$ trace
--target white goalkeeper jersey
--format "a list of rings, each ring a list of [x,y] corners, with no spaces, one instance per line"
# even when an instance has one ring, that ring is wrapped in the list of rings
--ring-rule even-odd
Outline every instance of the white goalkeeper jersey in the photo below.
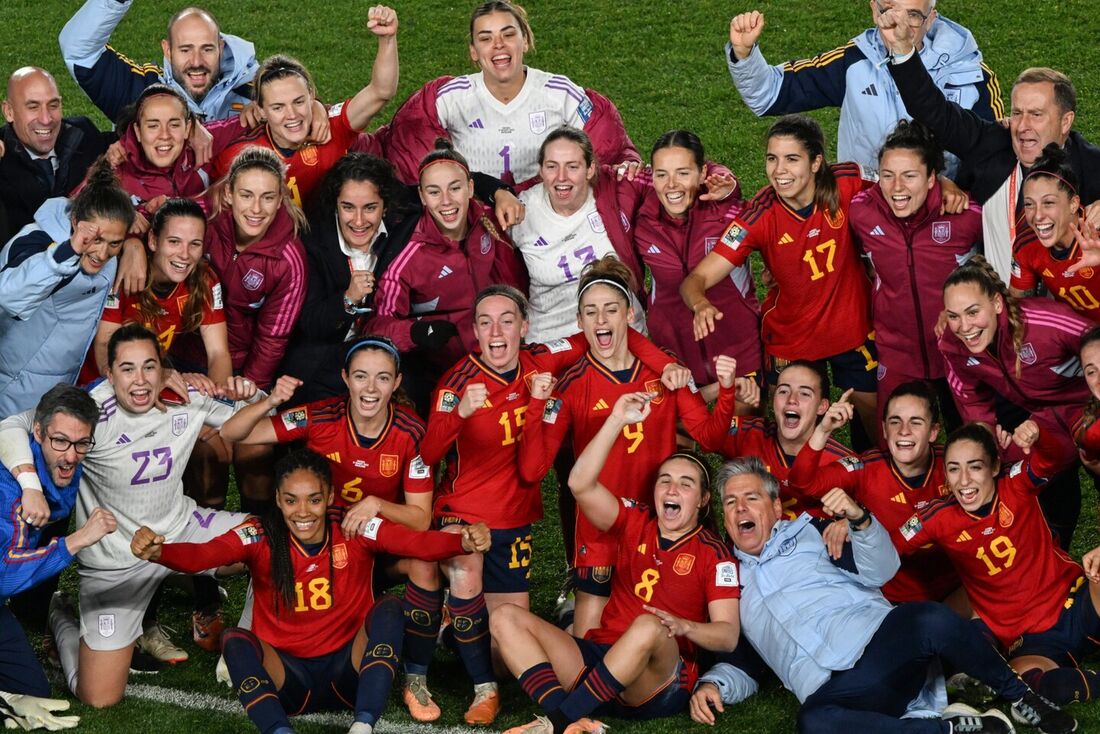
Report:
[[[592,113],[592,103],[583,90],[566,77],[527,67],[526,79],[520,93],[506,105],[496,99],[486,87],[482,72],[454,78],[439,88],[435,99],[440,124],[448,130],[456,150],[466,157],[472,169],[509,181],[523,182],[538,174],[538,150],[548,133],[563,125],[582,129]]]
[[[609,254],[617,256],[596,206],[596,201],[591,189],[583,206],[571,216],[559,215],[551,206],[544,184],[540,183],[519,195],[527,210],[523,222],[512,227],[511,233],[514,244],[523,256],[530,277],[529,296],[530,302],[528,343],[544,343],[577,333],[577,282],[584,267]],[[631,296],[635,317],[631,326],[645,334],[644,312],[636,297]]]
[[[96,444],[84,461],[84,473],[76,505],[76,525],[81,527],[95,507],[104,507],[117,517],[118,530],[77,554],[82,565],[94,568],[114,569],[128,567],[139,562],[130,551],[130,540],[139,527],[146,525],[172,542],[182,533],[197,503],[183,492],[182,475],[200,432],[206,425],[219,427],[243,405],[206,396],[189,387],[190,404],[169,406],[165,413],[155,408],[143,414],[131,414],[118,405],[112,384],[105,380],[89,392],[102,411],[94,433]]]

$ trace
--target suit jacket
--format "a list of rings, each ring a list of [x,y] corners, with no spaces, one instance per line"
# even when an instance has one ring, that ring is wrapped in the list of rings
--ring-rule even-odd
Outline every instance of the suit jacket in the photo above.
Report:
[[[114,134],[99,131],[87,117],[63,117],[61,129],[55,148],[58,164],[53,187],[49,189],[23,145],[19,142],[11,125],[7,124],[0,128],[0,135],[5,147],[5,154],[0,160],[0,207],[7,211],[7,223],[0,216],[0,245],[6,242],[25,225],[33,222],[35,212],[49,197],[66,196],[82,182],[88,169],[115,138]]]

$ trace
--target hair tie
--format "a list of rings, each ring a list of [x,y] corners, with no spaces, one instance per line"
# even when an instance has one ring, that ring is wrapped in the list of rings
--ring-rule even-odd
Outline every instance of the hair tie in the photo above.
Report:
[[[400,355],[394,345],[385,340],[375,337],[367,337],[357,342],[349,348],[345,355],[344,368],[346,371],[353,355],[359,350],[365,348],[372,347],[380,349],[390,354],[394,359],[397,372],[400,372]]]
[[[678,458],[688,460],[698,466],[702,472],[704,480],[704,489],[709,490],[711,482],[710,470],[699,458],[690,453],[684,452],[675,452],[665,459],[665,461]]]
[[[461,168],[465,173],[468,179],[470,176],[469,168],[460,161],[450,158],[442,157],[438,157],[422,164],[418,170],[418,180],[426,170],[433,165],[441,163],[451,163]]]
[[[627,302],[631,303],[631,297],[629,292],[625,285],[617,281],[605,278],[599,278],[588,281],[578,292],[578,301],[585,291],[592,286],[598,284],[604,284],[612,287],[622,292],[626,298]]]

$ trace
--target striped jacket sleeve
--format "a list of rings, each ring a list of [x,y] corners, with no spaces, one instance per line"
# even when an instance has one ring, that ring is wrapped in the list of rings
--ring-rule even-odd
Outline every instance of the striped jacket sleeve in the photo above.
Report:
[[[124,107],[134,101],[145,87],[158,81],[161,69],[154,64],[138,64],[106,44],[129,9],[132,0],[87,0],[62,29],[59,38],[59,44],[65,64],[75,81],[94,103],[110,120],[115,121]]]
[[[33,587],[47,579],[60,573],[73,559],[66,546],[64,538],[55,538],[42,548],[36,548],[32,538],[32,528],[23,521],[20,515],[22,490],[6,470],[0,467],[0,496],[4,497],[0,524],[0,600],[4,599]]]
[[[839,107],[844,99],[847,67],[865,57],[853,42],[845,45],[810,58],[773,66],[768,64],[757,45],[746,59],[735,61],[729,43],[726,47],[727,64],[734,84],[747,106],[758,116],[787,114],[828,107]]]

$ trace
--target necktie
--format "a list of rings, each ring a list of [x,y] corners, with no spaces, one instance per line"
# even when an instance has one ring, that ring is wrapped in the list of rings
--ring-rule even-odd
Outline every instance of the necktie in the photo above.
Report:
[[[48,158],[38,158],[33,160],[39,171],[40,178],[46,183],[48,190],[52,195],[55,181],[55,174],[52,161]]]

